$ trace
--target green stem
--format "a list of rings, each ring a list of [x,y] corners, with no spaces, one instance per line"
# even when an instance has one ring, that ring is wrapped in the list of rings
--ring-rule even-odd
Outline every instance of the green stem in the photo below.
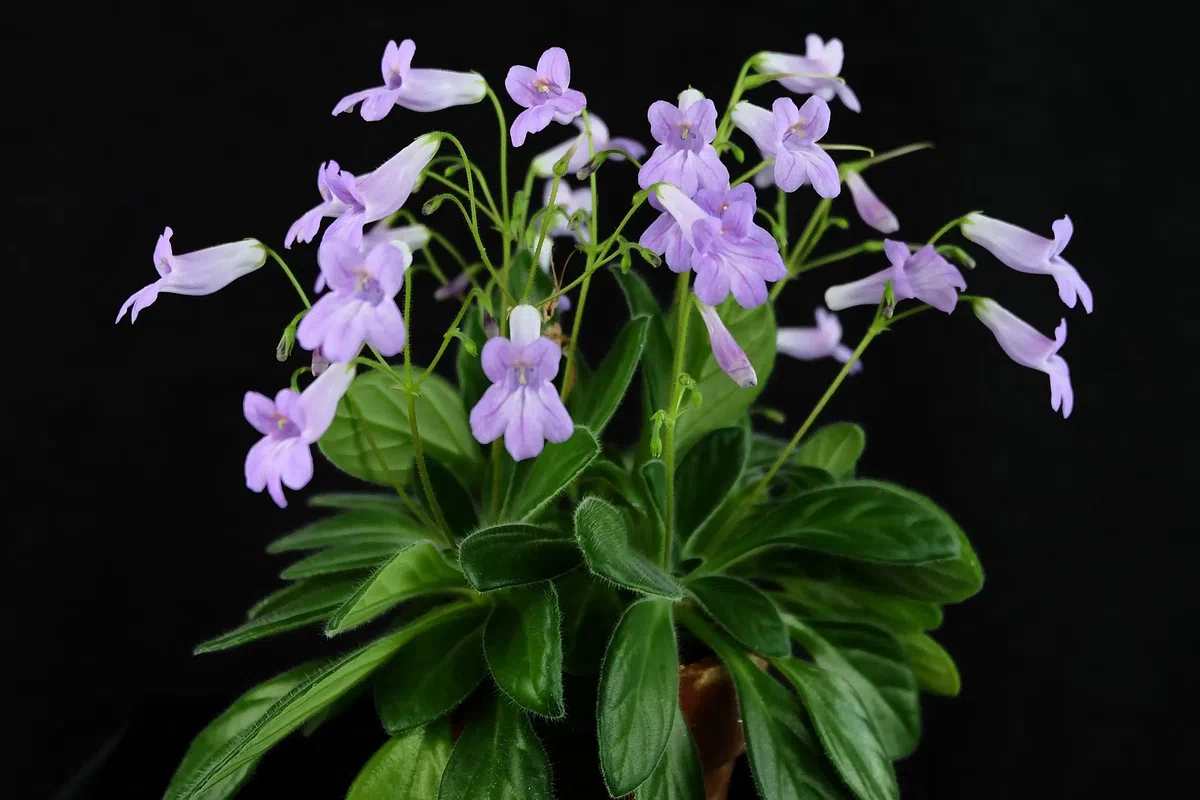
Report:
[[[427,367],[416,387],[418,390],[432,372],[447,348],[452,338],[451,332],[457,329],[458,326],[474,299],[474,294],[469,294],[463,302],[459,311],[444,336],[441,344],[433,359]]]
[[[793,249],[785,261],[788,273],[783,279],[775,283],[770,292],[769,297],[771,302],[775,302],[789,280],[794,277],[794,265],[803,254],[811,250],[811,246],[815,246],[820,234],[817,232],[831,205],[831,199],[822,199],[815,208]],[[812,245],[808,245],[811,239]]]
[[[363,433],[371,450],[390,483],[406,506],[423,525],[430,529],[435,529],[437,524],[410,498],[384,459],[369,429],[362,418],[361,412],[353,398],[348,393],[343,396],[358,427]]]
[[[491,519],[496,522],[500,511],[501,469],[501,455],[502,451],[501,440],[502,439],[498,438],[492,442],[492,472],[493,484],[491,510]]]
[[[553,209],[555,209],[556,200],[561,177],[555,173],[553,178],[549,200],[547,206],[548,212],[543,214],[539,237],[537,241],[522,297],[527,298],[532,290],[535,272],[539,263],[540,253],[547,235],[551,220],[554,216]]]
[[[777,188],[777,195],[775,211],[776,219],[775,237],[779,243],[781,249],[786,248],[786,228],[787,194],[782,188]]]
[[[878,252],[883,243],[878,240],[871,240],[808,262],[798,264],[794,274],[798,275],[821,266],[850,258],[864,252]]]
[[[869,167],[915,152],[935,147],[932,142],[922,142],[903,146],[862,160],[843,163],[840,167],[848,170],[861,171]]]
[[[732,187],[747,181],[761,171],[774,163],[774,159],[769,158],[764,160],[732,181],[730,185]]]
[[[470,216],[460,200],[456,197],[452,195],[442,195],[443,198],[456,206],[463,215],[472,231],[484,265],[488,270],[505,296],[511,299],[511,296],[497,271],[488,258],[482,242]]]
[[[511,299],[506,286],[501,281],[487,254],[479,233],[477,218],[477,205],[474,194],[470,164],[465,149],[459,140],[454,135],[444,132],[439,135],[453,143],[458,150],[467,171],[468,189],[471,206],[471,231],[484,264],[497,282],[504,296]]]
[[[414,455],[425,496],[438,528],[443,534],[448,545],[453,547],[453,539],[448,525],[444,517],[430,481],[424,459],[422,441],[420,437],[415,400],[415,391],[412,381],[411,356],[411,336],[406,336],[404,349],[405,391],[407,397],[408,413],[414,449]],[[411,306],[411,281],[405,281],[404,316],[406,330],[412,330],[409,325]]]
[[[598,193],[596,176],[594,171],[589,177],[592,205],[589,223],[590,231],[588,255],[577,307],[574,312],[574,317],[571,337],[568,343],[566,370],[560,395],[560,399],[565,402],[575,382],[574,370],[577,345],[592,273],[592,266],[596,263],[599,245],[598,238]],[[594,157],[595,151],[590,117],[586,108],[582,112],[589,151],[589,158]]]
[[[486,91],[492,102],[497,116],[499,133],[500,178],[502,210],[502,216],[505,221],[509,221],[509,201],[507,184],[508,180],[507,159],[508,135],[508,128],[501,104],[491,87],[485,83]],[[504,233],[507,239],[507,232]]]
[[[944,234],[963,223],[970,214],[978,212],[969,212],[969,213],[954,219],[942,226],[929,240],[927,244],[932,245],[936,243]]]
[[[302,301],[306,309],[311,309],[311,304],[304,290],[288,266],[280,256],[273,249],[267,248],[268,254],[274,259],[284,272],[296,290]]]
[[[825,151],[857,151],[870,153],[870,157],[874,157],[875,152],[872,147],[850,144],[828,144],[822,143],[818,146]]]
[[[676,504],[674,484],[676,462],[675,445],[675,429],[680,388],[679,379],[682,369],[686,346],[686,338],[691,309],[688,298],[690,271],[681,273],[677,280],[675,308],[678,319],[668,407],[671,411],[666,421],[665,448],[666,490],[666,509],[665,532],[660,560],[663,567],[669,569],[672,550],[672,540],[675,528]]]
[[[718,552],[719,546],[745,517],[756,499],[766,488],[782,466],[786,463],[795,448],[808,431],[872,340],[887,327],[888,322],[884,320],[881,313],[877,310],[876,318],[854,351],[785,448],[781,452],[767,473],[755,486],[742,503],[735,515],[712,541],[708,548],[708,552]]]
[[[732,123],[731,117],[732,109],[740,99],[744,90],[743,84],[754,60],[758,57],[757,52],[743,64],[721,120],[718,126],[717,136],[714,141],[714,145],[724,142],[728,137]]]
[[[933,306],[923,304],[895,315],[887,322],[889,326],[894,324],[902,320],[933,308]],[[960,295],[960,299],[964,298]]]
[[[449,188],[455,192],[465,197],[470,197],[468,191],[458,184],[446,178],[435,172],[427,170],[425,174],[427,178],[431,178],[437,182]],[[486,207],[481,206],[480,210],[497,225],[499,225],[499,219],[495,211]]]

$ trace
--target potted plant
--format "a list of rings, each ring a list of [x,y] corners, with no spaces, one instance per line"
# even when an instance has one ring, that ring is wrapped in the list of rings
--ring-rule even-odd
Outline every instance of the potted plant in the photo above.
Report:
[[[976,255],[942,238],[955,230],[1010,269],[1053,277],[1064,304],[1092,310],[1091,290],[1062,255],[1072,230],[1064,217],[1046,238],[975,211],[952,220],[925,240],[870,238],[849,249],[817,255],[825,231],[852,223],[833,212],[845,186],[860,221],[889,238],[900,222],[863,180],[865,170],[928,147],[922,142],[887,152],[827,141],[832,109],[858,111],[858,100],[841,76],[842,44],[809,36],[805,55],[758,53],[744,63],[724,109],[693,88],[648,108],[653,148],[611,134],[571,82],[567,53],[552,47],[532,67],[512,66],[503,87],[521,110],[509,125],[504,104],[481,74],[413,67],[414,42],[386,45],[381,86],[350,94],[333,108],[374,122],[399,109],[422,113],[489,100],[500,124],[498,184],[447,131],[424,134],[368,173],[330,161],[318,170],[319,201],[287,231],[285,249],[316,242],[315,301],[278,252],[253,238],[176,255],[168,227],[154,250],[159,279],[130,297],[120,312],[135,318],[162,293],[209,294],[273,260],[289,278],[302,306],[278,342],[280,362],[307,352],[288,388],[244,397],[243,415],[261,436],[245,458],[246,485],[282,506],[311,480],[315,454],[373,487],[308,497],[322,516],[270,544],[270,552],[297,555],[282,575],[289,582],[250,609],[244,622],[196,649],[216,652],[306,625],[363,642],[331,659],[305,663],[253,687],[196,737],[165,794],[172,800],[233,797],[273,745],[296,730],[323,724],[352,702],[374,703],[387,738],[347,791],[350,798],[537,798],[582,796],[573,779],[553,776],[545,750],[558,720],[595,732],[595,778],[611,798],[724,798],[734,762],[744,751],[760,797],[897,798],[893,764],[919,744],[921,692],[955,695],[960,681],[952,659],[930,635],[949,606],[980,591],[984,572],[964,532],[932,499],[857,471],[867,438],[858,425],[821,419],[828,400],[857,372],[871,343],[917,313],[951,314],[965,304],[1015,362],[1048,374],[1053,409],[1069,416],[1074,401],[1063,347],[1065,319],[1049,338],[989,298],[962,294]],[[774,371],[827,357],[843,366],[786,441],[755,431],[756,397]],[[828,288],[811,326],[780,327],[773,309],[783,289],[821,266],[876,253],[872,274]],[[577,347],[593,280],[619,285],[628,320],[606,353],[584,353]],[[459,306],[430,364],[412,363],[411,319],[452,298]],[[597,219],[599,178],[613,169],[636,169],[640,190],[616,225]],[[517,191],[509,189],[508,150],[557,125],[572,126],[568,139],[533,158]],[[474,249],[464,254],[412,212],[414,193],[426,195],[420,211],[467,227]],[[837,310],[871,306],[874,319],[854,345],[844,343]],[[643,276],[656,270],[674,275],[673,301],[663,308]],[[801,228],[791,226],[787,201],[813,194],[815,207]],[[587,703],[564,702],[564,676],[583,676]],[[617,432],[610,423],[623,403],[640,424]],[[776,92],[769,108],[743,99],[753,89]],[[414,291],[414,276],[428,272],[440,288]],[[454,360],[454,381],[436,371]]]

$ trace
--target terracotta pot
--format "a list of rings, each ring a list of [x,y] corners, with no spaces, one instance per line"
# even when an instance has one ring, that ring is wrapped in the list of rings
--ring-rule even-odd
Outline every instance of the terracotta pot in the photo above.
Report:
[[[726,668],[714,658],[710,657],[679,668],[680,682],[680,705],[698,752],[704,777],[707,800],[726,800],[730,781],[736,760],[746,750],[743,730],[732,680]],[[765,669],[766,662],[751,656],[758,666]]]

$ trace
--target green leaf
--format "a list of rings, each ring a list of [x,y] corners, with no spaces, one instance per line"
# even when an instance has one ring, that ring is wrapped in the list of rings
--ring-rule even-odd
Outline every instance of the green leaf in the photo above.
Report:
[[[467,579],[476,590],[483,592],[535,583],[554,579],[578,567],[582,562],[582,556],[574,539],[565,537],[553,529],[524,523],[506,523],[479,530],[462,540],[459,551],[459,561]]]
[[[637,791],[637,800],[703,800],[706,796],[701,766],[686,722],[677,704],[667,748],[651,776]]]
[[[444,774],[438,800],[552,800],[551,772],[545,753],[525,714],[505,698],[497,695],[472,717],[455,746]]]
[[[773,665],[797,688],[830,758],[845,782],[860,800],[899,800],[899,790],[891,761],[880,742],[876,727],[867,708],[849,683],[834,673],[794,658],[772,659]]]
[[[677,498],[676,529],[679,536],[686,540],[701,523],[713,513],[737,484],[744,470],[749,450],[747,438],[748,426],[715,429],[700,439],[680,462],[675,479],[675,489]]]
[[[622,617],[607,649],[602,667],[598,692],[598,741],[602,773],[611,797],[621,797],[632,792],[649,778],[667,747],[678,702],[679,685],[677,648],[670,604],[659,599],[647,599],[632,604]]]
[[[532,249],[521,249],[516,252],[510,265],[509,272],[508,288],[511,295],[518,303],[525,299],[532,300],[548,297],[554,290],[554,283],[550,275],[542,271],[539,266],[534,264]],[[532,297],[526,297],[525,289],[531,271],[533,272]],[[550,238],[549,233],[543,247],[549,247]],[[538,234],[540,235],[541,219],[538,223]],[[536,235],[532,243],[535,247],[537,240]]]
[[[791,655],[790,640],[779,611],[769,597],[751,584],[736,578],[720,575],[711,575],[688,582],[687,587],[713,619],[749,649],[765,656],[778,657]]]
[[[684,371],[696,380],[704,403],[701,411],[689,410],[679,418],[676,429],[677,453],[685,453],[708,432],[728,426],[740,419],[767,383],[773,368],[775,357],[776,328],[772,304],[766,303],[748,311],[729,299],[718,307],[718,312],[729,331],[745,352],[757,374],[757,386],[742,389],[726,375],[716,360],[708,340],[705,326],[695,303],[688,302],[687,309],[691,315],[687,348],[684,357]]]
[[[362,684],[339,698],[334,702],[312,715],[306,720],[301,729],[302,735],[307,738],[312,736],[329,721],[337,717],[360,699],[365,692]]]
[[[310,662],[280,675],[253,688],[244,694],[196,736],[179,765],[166,791],[166,797],[179,796],[196,774],[208,760],[225,749],[282,697],[299,685],[314,668],[314,663]],[[248,763],[218,783],[213,784],[204,800],[222,800],[233,797],[253,772],[257,761]]]
[[[271,614],[285,608],[298,599],[310,596],[327,586],[348,584],[352,586],[357,585],[357,581],[362,579],[360,575],[341,575],[314,578],[287,584],[256,603],[247,612],[247,619],[252,620]]]
[[[549,443],[537,458],[523,460],[515,465],[500,518],[507,520],[529,519],[548,504],[576,478],[600,452],[600,445],[593,433],[584,427],[577,425],[571,438],[562,443]]]
[[[650,317],[635,317],[623,329],[593,376],[589,378],[590,391],[573,394],[572,417],[579,423],[599,435],[621,403],[640,361],[650,323]]]
[[[818,467],[787,464],[779,469],[774,477],[772,484],[773,489],[780,486],[785,487],[785,494],[790,495],[798,491],[805,491],[834,484],[836,480],[831,474]]]
[[[855,424],[842,422],[824,426],[804,440],[794,460],[798,465],[819,467],[840,480],[853,477],[857,463],[865,447],[865,433],[861,427]]]
[[[417,635],[380,670],[374,682],[376,711],[385,729],[391,735],[400,734],[433,721],[450,712],[475,690],[487,672],[481,644],[481,635],[487,612],[487,606],[476,605],[472,613],[445,620],[443,624],[429,627]]]
[[[897,641],[884,631],[866,625],[805,623],[789,617],[787,623],[792,636],[813,658],[820,667],[841,677],[849,683],[862,701],[874,722],[885,753],[892,760],[906,757],[916,749],[921,734],[921,722],[917,682],[909,665],[904,651]]]
[[[978,558],[961,528],[941,509],[929,499],[913,494],[914,498],[924,506],[926,513],[953,532],[958,546],[958,553],[950,559],[915,566],[868,564],[848,564],[846,571],[852,580],[878,590],[897,594],[916,599],[944,603],[961,602],[980,591],[984,582],[984,573]]]
[[[646,342],[642,356],[644,408],[643,419],[648,419],[654,411],[666,408],[669,397],[673,354],[670,337],[664,315],[652,292],[642,278],[635,272],[624,273],[614,265],[609,268],[625,296],[632,317],[647,315],[651,318],[648,325]]]
[[[464,536],[478,525],[479,518],[473,497],[451,470],[434,459],[426,457],[425,461],[430,484],[452,534],[456,537]],[[421,501],[432,516],[432,511],[428,506],[424,493],[420,492]]]
[[[749,462],[746,469],[750,472],[764,474],[771,467],[788,444],[787,440],[761,433],[753,433],[751,438]]]
[[[463,576],[449,564],[436,545],[430,542],[422,542],[397,553],[357,587],[356,591],[342,603],[329,620],[326,629],[327,636],[334,636],[359,626],[379,616],[403,601],[425,594],[465,590]]]
[[[570,574],[556,582],[562,616],[564,665],[568,673],[581,676],[597,674],[608,642],[624,610],[624,603],[615,589],[608,583],[595,578],[586,571],[579,571]]]
[[[354,688],[415,636],[430,627],[476,609],[473,604],[461,603],[441,607],[418,619],[401,629],[348,654],[333,660],[323,667],[308,670],[304,678],[257,719],[226,747],[207,759],[183,780],[178,791],[168,793],[163,800],[192,800],[205,797],[205,793],[246,766],[254,763],[276,743],[301,726],[306,720]]]
[[[933,639],[925,634],[913,632],[896,635],[903,649],[921,690],[945,696],[957,697],[961,689],[961,679],[956,666],[950,655]]]
[[[653,316],[661,313],[661,309],[650,288],[640,276],[634,272],[625,273],[615,266],[610,266],[609,271],[614,277],[625,296],[631,319],[640,316]]]
[[[758,795],[763,800],[850,800],[851,796],[844,788],[828,762],[801,709],[799,700],[769,675],[760,669],[733,643],[694,611],[679,606],[676,616],[712,649],[729,670],[735,686],[746,742],[747,754]]]
[[[589,569],[592,573],[617,585],[643,594],[656,595],[672,600],[682,600],[683,590],[673,578],[632,547],[628,528],[620,512],[612,505],[596,497],[584,498],[575,509],[575,533]]]
[[[278,553],[347,545],[386,545],[396,549],[413,542],[428,538],[430,534],[415,520],[389,512],[370,510],[357,510],[342,513],[316,521],[270,543],[267,548],[267,553]]]
[[[393,479],[404,481],[412,467],[413,451],[406,393],[396,386],[392,378],[375,370],[356,375],[344,401],[340,402],[333,423],[318,443],[321,452],[338,468],[356,477],[390,487]],[[422,444],[426,452],[453,470],[471,478],[479,473],[483,465],[480,448],[471,434],[463,404],[455,388],[435,373],[425,380],[415,401]],[[351,412],[351,407],[356,408],[361,416],[361,425]],[[379,456],[383,459],[392,476],[379,465]],[[414,373],[420,369],[414,365]]]
[[[195,648],[195,655],[224,650],[311,624],[328,618],[348,596],[354,592],[359,579],[353,578],[348,580],[305,582],[306,590],[293,592],[286,600],[268,608],[236,629],[202,643]]]
[[[393,800],[398,797],[407,800],[437,800],[442,776],[452,750],[450,723],[448,717],[390,739],[369,760],[355,779],[348,791],[346,800]]]
[[[597,457],[579,477],[582,489],[602,492],[612,501],[626,504],[642,513],[648,513],[649,510],[645,501],[644,494],[636,485],[632,474],[611,461]]]
[[[350,544],[319,551],[291,565],[281,572],[281,578],[294,580],[374,568],[397,553],[404,546],[388,543],[365,543],[361,544]]]
[[[471,355],[460,342],[457,348],[455,360],[455,370],[463,407],[469,410],[476,405],[490,384],[483,370],[480,355]],[[487,339],[483,329],[482,312],[476,302],[467,312],[462,324],[462,333],[474,343],[480,354]]]
[[[800,616],[835,622],[859,622],[897,631],[916,631],[934,629],[941,625],[943,616],[941,608],[935,603],[876,592],[841,581],[771,576],[770,580],[779,585],[782,591],[778,595],[779,602],[792,609]]]
[[[547,584],[517,588],[501,593],[485,627],[484,636],[484,655],[497,685],[523,708],[544,717],[559,718],[564,715],[562,676],[562,639],[560,631],[560,612],[556,593],[552,584]]]
[[[394,491],[389,493],[363,492],[323,493],[310,496],[307,503],[310,507],[331,508],[346,510],[375,511],[408,517],[409,512]]]
[[[662,551],[666,532],[665,524],[667,499],[667,480],[665,464],[661,460],[655,459],[642,464],[640,471],[645,489],[645,504],[651,524],[645,535],[640,537],[641,552],[651,558],[657,558]],[[680,540],[676,539],[672,544],[677,547]],[[633,532],[632,524],[629,529]]]
[[[911,564],[953,558],[959,555],[959,545],[953,526],[925,498],[891,484],[867,481],[855,481],[806,491],[779,505],[760,520],[756,520],[740,535],[731,537],[703,568],[708,572],[717,572],[763,549],[782,545],[857,559],[896,564]]]

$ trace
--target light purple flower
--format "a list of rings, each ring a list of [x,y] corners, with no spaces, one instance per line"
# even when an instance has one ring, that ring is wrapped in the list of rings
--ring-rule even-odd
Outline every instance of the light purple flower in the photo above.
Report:
[[[1066,319],[1062,319],[1055,331],[1055,338],[1051,340],[990,298],[983,298],[973,303],[975,314],[993,333],[1001,347],[1010,358],[1019,364],[1046,373],[1050,378],[1052,410],[1057,411],[1061,408],[1064,418],[1070,417],[1073,407],[1073,393],[1067,362],[1057,354],[1066,341],[1067,331]]]
[[[715,308],[709,305],[700,303],[700,312],[709,336],[710,345],[716,361],[723,371],[740,387],[746,388],[757,385],[756,373],[747,356],[723,323]]]
[[[435,134],[426,134],[418,138],[374,171],[357,177],[341,169],[335,160],[322,165],[318,174],[318,187],[323,202],[307,212],[290,227],[285,240],[285,247],[290,248],[294,241],[309,242],[316,237],[323,217],[336,217],[326,235],[344,238],[357,248],[363,241],[363,225],[391,216],[406,202],[422,172],[437,153],[441,139]]]
[[[803,360],[815,360],[827,357],[831,357],[842,363],[848,363],[853,353],[851,349],[842,343],[842,326],[837,316],[823,308],[819,307],[815,310],[816,327],[782,327],[777,330],[776,350],[784,355]],[[850,369],[851,375],[862,371],[862,361],[857,359]]]
[[[327,431],[333,420],[338,403],[349,387],[354,377],[354,366],[335,362],[301,393],[288,389],[281,390],[273,400],[257,392],[247,392],[242,403],[245,419],[264,436],[247,453],[244,470],[247,488],[260,493],[265,487],[280,509],[288,506],[282,486],[295,490],[303,488],[313,476],[313,463],[310,447]]]
[[[481,354],[482,369],[492,383],[470,414],[469,420],[474,437],[482,444],[487,444],[504,435],[507,452],[517,461],[537,456],[542,451],[545,441],[564,442],[573,435],[573,423],[552,383],[557,374],[561,357],[561,348],[552,340],[541,335],[541,314],[530,305],[518,305],[510,316],[510,338],[496,336],[487,341]]]
[[[319,248],[318,261],[331,291],[323,295],[301,321],[297,329],[297,339],[304,349],[313,350],[319,347],[332,362],[350,362],[366,342],[387,356],[394,355],[403,348],[406,334],[404,321],[394,298],[402,286],[405,272],[413,258],[406,245],[383,242],[368,251],[359,249],[340,239],[326,237]]]
[[[984,247],[1008,267],[1026,273],[1051,275],[1057,283],[1060,298],[1067,307],[1074,308],[1078,296],[1087,314],[1093,311],[1093,296],[1090,288],[1074,267],[1060,255],[1072,238],[1073,224],[1068,215],[1052,223],[1054,239],[1047,239],[1015,225],[974,212],[961,227],[963,235],[971,241]]]
[[[787,274],[776,240],[766,231],[753,223],[755,204],[753,188],[744,183],[720,194],[697,196],[707,204],[716,203],[719,214],[712,214],[673,185],[665,184],[656,188],[659,201],[678,223],[684,240],[694,249],[690,265],[697,275],[694,291],[703,303],[714,306],[723,302],[731,291],[736,301],[745,308],[754,308],[767,300],[766,281],[780,280]]]
[[[809,34],[806,38],[806,52],[804,56],[774,52],[766,52],[759,55],[754,64],[756,71],[765,74],[789,73],[788,77],[778,78],[779,83],[789,90],[801,94],[811,93],[828,102],[836,94],[847,108],[855,112],[861,111],[861,104],[854,92],[843,82],[836,80],[842,69],[844,58],[844,48],[842,42],[835,38],[825,42],[817,34]],[[801,75],[828,77],[800,77]]]
[[[732,114],[733,123],[752,138],[764,156],[774,158],[773,173],[774,183],[787,192],[795,191],[807,182],[812,184],[818,195],[828,199],[840,195],[840,179],[836,165],[826,151],[817,144],[828,130],[830,115],[828,104],[820,97],[810,97],[799,109],[791,98],[776,98],[770,111],[745,101],[737,103]]]
[[[377,245],[381,243],[402,243],[407,246],[410,251],[415,251],[427,245],[431,237],[429,228],[420,224],[402,226],[393,228],[388,225],[388,219],[379,221],[371,230],[364,232],[361,250],[368,253]],[[319,293],[325,290],[327,284],[325,274],[320,271],[315,284],[315,291]]]
[[[464,271],[439,288],[434,293],[434,300],[441,301],[452,298],[460,298],[464,296],[469,288],[469,278],[468,273]]]
[[[131,322],[136,322],[139,312],[155,302],[160,292],[197,296],[214,293],[238,278],[263,266],[267,257],[267,248],[260,242],[251,238],[178,255],[173,254],[170,241],[174,231],[169,227],[165,227],[155,246],[153,261],[160,278],[129,297],[122,306],[116,319],[118,324],[132,306]]]
[[[585,166],[590,157],[585,125],[582,119],[578,118],[572,123],[582,132],[577,136],[552,148],[535,157],[532,163],[532,168],[536,176],[548,178],[553,175],[553,166],[560,160],[574,147],[574,151],[567,165],[567,174],[574,174]],[[646,152],[646,148],[635,140],[622,137],[611,138],[608,126],[597,116],[589,112],[592,135],[592,143],[595,153],[608,149],[620,149],[627,152],[636,159],[640,159]],[[614,154],[608,157],[613,160],[624,160],[623,156]]]
[[[506,77],[505,86],[512,100],[525,108],[514,120],[510,128],[510,136],[514,147],[520,147],[529,133],[536,133],[547,127],[552,120],[564,125],[569,123],[586,107],[586,98],[580,91],[569,89],[570,77],[570,64],[566,51],[560,47],[552,47],[545,51],[539,59],[536,70],[520,65],[512,66]]]
[[[889,268],[854,282],[830,287],[825,294],[825,304],[834,311],[858,305],[876,305],[881,302],[886,282],[891,279],[893,293],[897,301],[916,298],[948,314],[954,309],[958,297],[955,289],[966,289],[966,284],[960,272],[935,251],[932,245],[926,245],[913,254],[904,243],[886,239],[884,243],[884,251],[891,264]]]
[[[640,245],[665,258],[669,268],[676,273],[682,273],[692,268],[693,248],[685,238],[679,224],[669,212],[663,211],[657,220],[644,231],[639,241]],[[694,202],[711,215],[722,218],[735,202],[746,202],[753,208],[756,204],[755,192],[748,186],[740,185],[723,191],[699,190],[693,198]]]
[[[548,210],[543,213],[552,213],[548,236],[561,237],[574,237],[583,242],[587,241],[589,226],[585,223],[580,225],[577,231],[572,231],[568,224],[571,217],[580,211],[590,215],[592,200],[591,190],[586,185],[573,190],[564,179],[560,181],[555,198],[555,206],[561,208],[562,212],[552,212]],[[548,208],[553,187],[552,181],[545,181],[543,195],[543,207]],[[537,232],[536,236],[540,236],[540,220],[535,228]]]
[[[314,377],[319,377],[328,369],[331,364],[330,360],[325,356],[322,348],[318,347],[312,351],[311,368],[311,372]]]
[[[712,144],[717,133],[717,110],[712,100],[703,98],[698,91],[688,90],[680,94],[678,105],[656,100],[649,108],[647,113],[652,135],[659,145],[639,171],[638,183],[643,190],[655,183],[664,182],[674,184],[689,198],[695,195],[699,187],[722,191],[729,186],[729,174]]]
[[[855,207],[861,219],[869,226],[885,234],[895,233],[899,227],[899,222],[896,216],[878,197],[869,187],[859,172],[851,170],[846,175],[845,182],[850,191]]]
[[[398,47],[393,39],[386,44],[381,67],[384,85],[351,94],[339,101],[332,113],[336,115],[349,111],[358,103],[362,103],[360,114],[365,121],[376,121],[385,117],[395,104],[417,112],[432,112],[453,106],[479,103],[486,95],[486,81],[478,74],[435,69],[412,68],[411,63],[415,50],[415,42],[407,38]]]

